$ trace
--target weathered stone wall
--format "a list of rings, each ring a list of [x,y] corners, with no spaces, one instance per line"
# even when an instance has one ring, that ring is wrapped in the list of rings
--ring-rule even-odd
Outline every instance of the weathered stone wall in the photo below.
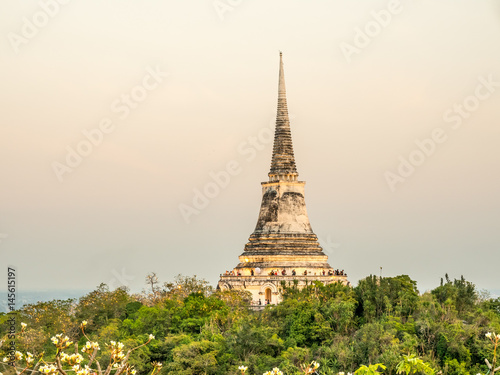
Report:
[[[218,289],[225,290],[232,290],[232,289],[249,291],[252,295],[253,304],[258,305],[259,299],[264,306],[266,297],[266,289],[270,289],[271,297],[270,304],[276,304],[281,302],[283,298],[282,293],[283,289],[282,282],[291,287],[295,285],[300,289],[304,288],[306,285],[310,285],[314,281],[320,281],[326,284],[337,282],[347,284],[347,276],[331,276],[313,275],[305,277],[295,276],[228,276],[222,275],[218,284]]]
[[[255,230],[255,233],[313,233],[308,217],[306,208],[304,186],[306,182],[270,182],[262,183],[262,192],[263,196],[259,216]]]

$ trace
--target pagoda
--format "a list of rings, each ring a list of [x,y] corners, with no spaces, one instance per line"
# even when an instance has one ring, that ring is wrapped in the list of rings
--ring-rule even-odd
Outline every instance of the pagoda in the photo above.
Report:
[[[262,182],[262,201],[256,227],[239,258],[239,263],[235,268],[221,275],[217,288],[221,290],[246,290],[252,293],[253,305],[276,304],[282,301],[282,283],[288,286],[296,285],[299,289],[316,280],[327,284],[339,281],[347,285],[347,275],[342,271],[334,270],[328,263],[328,259],[311,227],[306,208],[304,194],[305,182],[298,180],[298,174],[295,162],[287,104],[282,54],[280,51],[280,58],[277,115],[269,181]]]

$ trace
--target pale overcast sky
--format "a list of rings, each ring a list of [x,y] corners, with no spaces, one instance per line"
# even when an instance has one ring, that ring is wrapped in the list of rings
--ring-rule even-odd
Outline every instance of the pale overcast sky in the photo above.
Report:
[[[3,0],[0,11],[0,175],[0,283],[6,285],[8,265],[16,267],[18,289],[91,289],[103,282],[115,287],[125,284],[135,291],[142,289],[145,275],[154,270],[162,281],[172,280],[177,273],[202,276],[215,285],[220,273],[235,266],[256,223],[261,200],[260,182],[267,180],[272,147],[269,137],[277,101],[279,50],[283,51],[288,102],[299,179],[306,181],[306,202],[312,227],[323,245],[333,267],[346,270],[352,283],[370,274],[389,276],[409,274],[423,291],[437,286],[446,272],[453,279],[462,275],[482,289],[500,289],[500,236],[500,3],[494,0],[338,1],[205,0],[201,1],[59,0],[16,1]],[[204,200],[195,192],[210,196]],[[220,188],[213,184],[218,175]]]

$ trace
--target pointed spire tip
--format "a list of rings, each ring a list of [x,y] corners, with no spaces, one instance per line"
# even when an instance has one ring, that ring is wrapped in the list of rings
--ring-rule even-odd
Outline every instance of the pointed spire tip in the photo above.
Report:
[[[280,180],[296,181],[297,173],[293,151],[286,97],[285,82],[283,64],[282,53],[280,50],[279,80],[278,89],[278,101],[276,125],[270,174],[269,172],[270,181],[282,181]]]

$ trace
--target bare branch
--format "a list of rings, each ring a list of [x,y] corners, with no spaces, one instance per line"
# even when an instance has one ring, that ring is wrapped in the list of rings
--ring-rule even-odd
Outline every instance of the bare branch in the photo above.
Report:
[[[492,367],[489,361],[487,360],[489,359],[485,359],[485,361],[487,365],[490,370],[492,369]]]
[[[96,361],[96,363],[98,370],[99,375],[103,375],[102,370],[100,366],[100,365],[99,361]]]
[[[57,368],[60,373],[64,375],[68,375],[67,374],[62,368],[61,362],[60,359],[60,353],[57,353],[56,358],[56,362]]]

